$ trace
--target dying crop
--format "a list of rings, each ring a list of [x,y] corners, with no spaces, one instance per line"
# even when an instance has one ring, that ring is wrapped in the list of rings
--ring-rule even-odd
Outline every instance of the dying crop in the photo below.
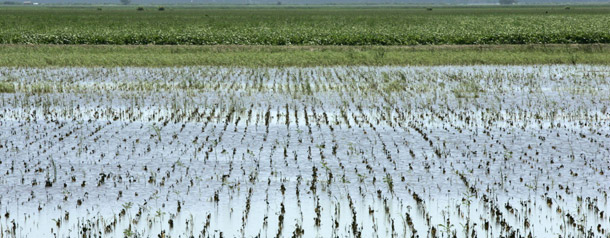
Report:
[[[543,237],[609,237],[608,196],[610,141],[610,70],[609,66],[558,65],[550,66],[404,67],[263,68],[201,67],[161,68],[0,68],[0,233],[2,237],[79,237],[88,236],[151,237],[298,237],[331,236],[345,237]]]

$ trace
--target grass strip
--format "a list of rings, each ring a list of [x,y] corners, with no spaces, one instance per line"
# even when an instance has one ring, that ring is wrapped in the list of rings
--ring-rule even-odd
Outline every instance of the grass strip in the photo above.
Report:
[[[235,46],[231,45],[209,46],[159,46],[155,45],[135,46],[93,45],[0,45],[0,66],[11,67],[61,67],[72,66],[95,67],[135,66],[148,67],[191,66],[235,66],[258,67],[311,66],[366,65],[374,66],[387,65],[520,65],[543,64],[585,64],[610,65],[610,44],[589,44],[587,45],[507,45],[457,46],[453,45],[439,46]]]

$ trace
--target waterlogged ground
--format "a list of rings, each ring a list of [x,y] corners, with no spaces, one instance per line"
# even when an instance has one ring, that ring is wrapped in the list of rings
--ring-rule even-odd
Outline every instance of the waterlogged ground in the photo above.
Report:
[[[456,237],[610,237],[609,196],[610,186],[610,67],[581,66],[371,67],[297,68],[267,69],[229,68],[0,68],[0,237],[159,237],[291,237]]]

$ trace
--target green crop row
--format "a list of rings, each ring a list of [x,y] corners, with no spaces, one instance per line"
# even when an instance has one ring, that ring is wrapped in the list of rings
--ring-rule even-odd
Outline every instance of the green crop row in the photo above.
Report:
[[[222,44],[253,45],[416,45],[439,44],[533,44],[610,43],[610,7],[572,7],[568,9],[556,6],[552,7],[503,8],[440,8],[432,11],[416,8],[379,8],[371,9],[349,8],[261,8],[211,9],[207,8],[185,9],[179,8],[162,11],[138,11],[128,8],[113,8],[98,10],[94,8],[0,8],[0,44],[100,44],[135,45],[148,44],[171,45],[215,45]]]

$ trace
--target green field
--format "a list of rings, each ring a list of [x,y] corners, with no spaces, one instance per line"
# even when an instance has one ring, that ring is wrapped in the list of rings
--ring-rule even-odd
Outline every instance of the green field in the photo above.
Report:
[[[139,6],[4,6],[0,7],[0,66],[20,67],[77,66],[141,66],[154,67],[200,65],[246,66],[251,67],[361,65],[471,65],[488,64],[511,65],[538,64],[610,64],[610,5],[555,6],[476,7],[338,6],[214,6],[202,7],[168,6],[163,12],[152,6],[143,6],[143,11],[136,10]]]
[[[233,7],[229,8],[217,7],[166,7],[165,11],[160,11],[155,7],[144,7],[144,11],[137,11],[135,7],[0,7],[0,44],[53,44],[180,45],[429,45],[454,44],[458,45],[479,44],[567,44],[610,43],[610,6],[583,6],[559,6],[497,7],[363,7]]]
[[[591,44],[589,45],[510,45],[478,46],[225,46],[123,46],[101,45],[92,46],[80,45],[0,45],[0,66],[21,67],[68,67],[72,66],[95,67],[99,66],[106,67],[133,66],[158,67],[207,65],[220,66],[274,67],[293,66],[328,66],[351,65],[479,65],[483,64],[502,65],[559,64],[585,64],[610,65],[610,44]]]

